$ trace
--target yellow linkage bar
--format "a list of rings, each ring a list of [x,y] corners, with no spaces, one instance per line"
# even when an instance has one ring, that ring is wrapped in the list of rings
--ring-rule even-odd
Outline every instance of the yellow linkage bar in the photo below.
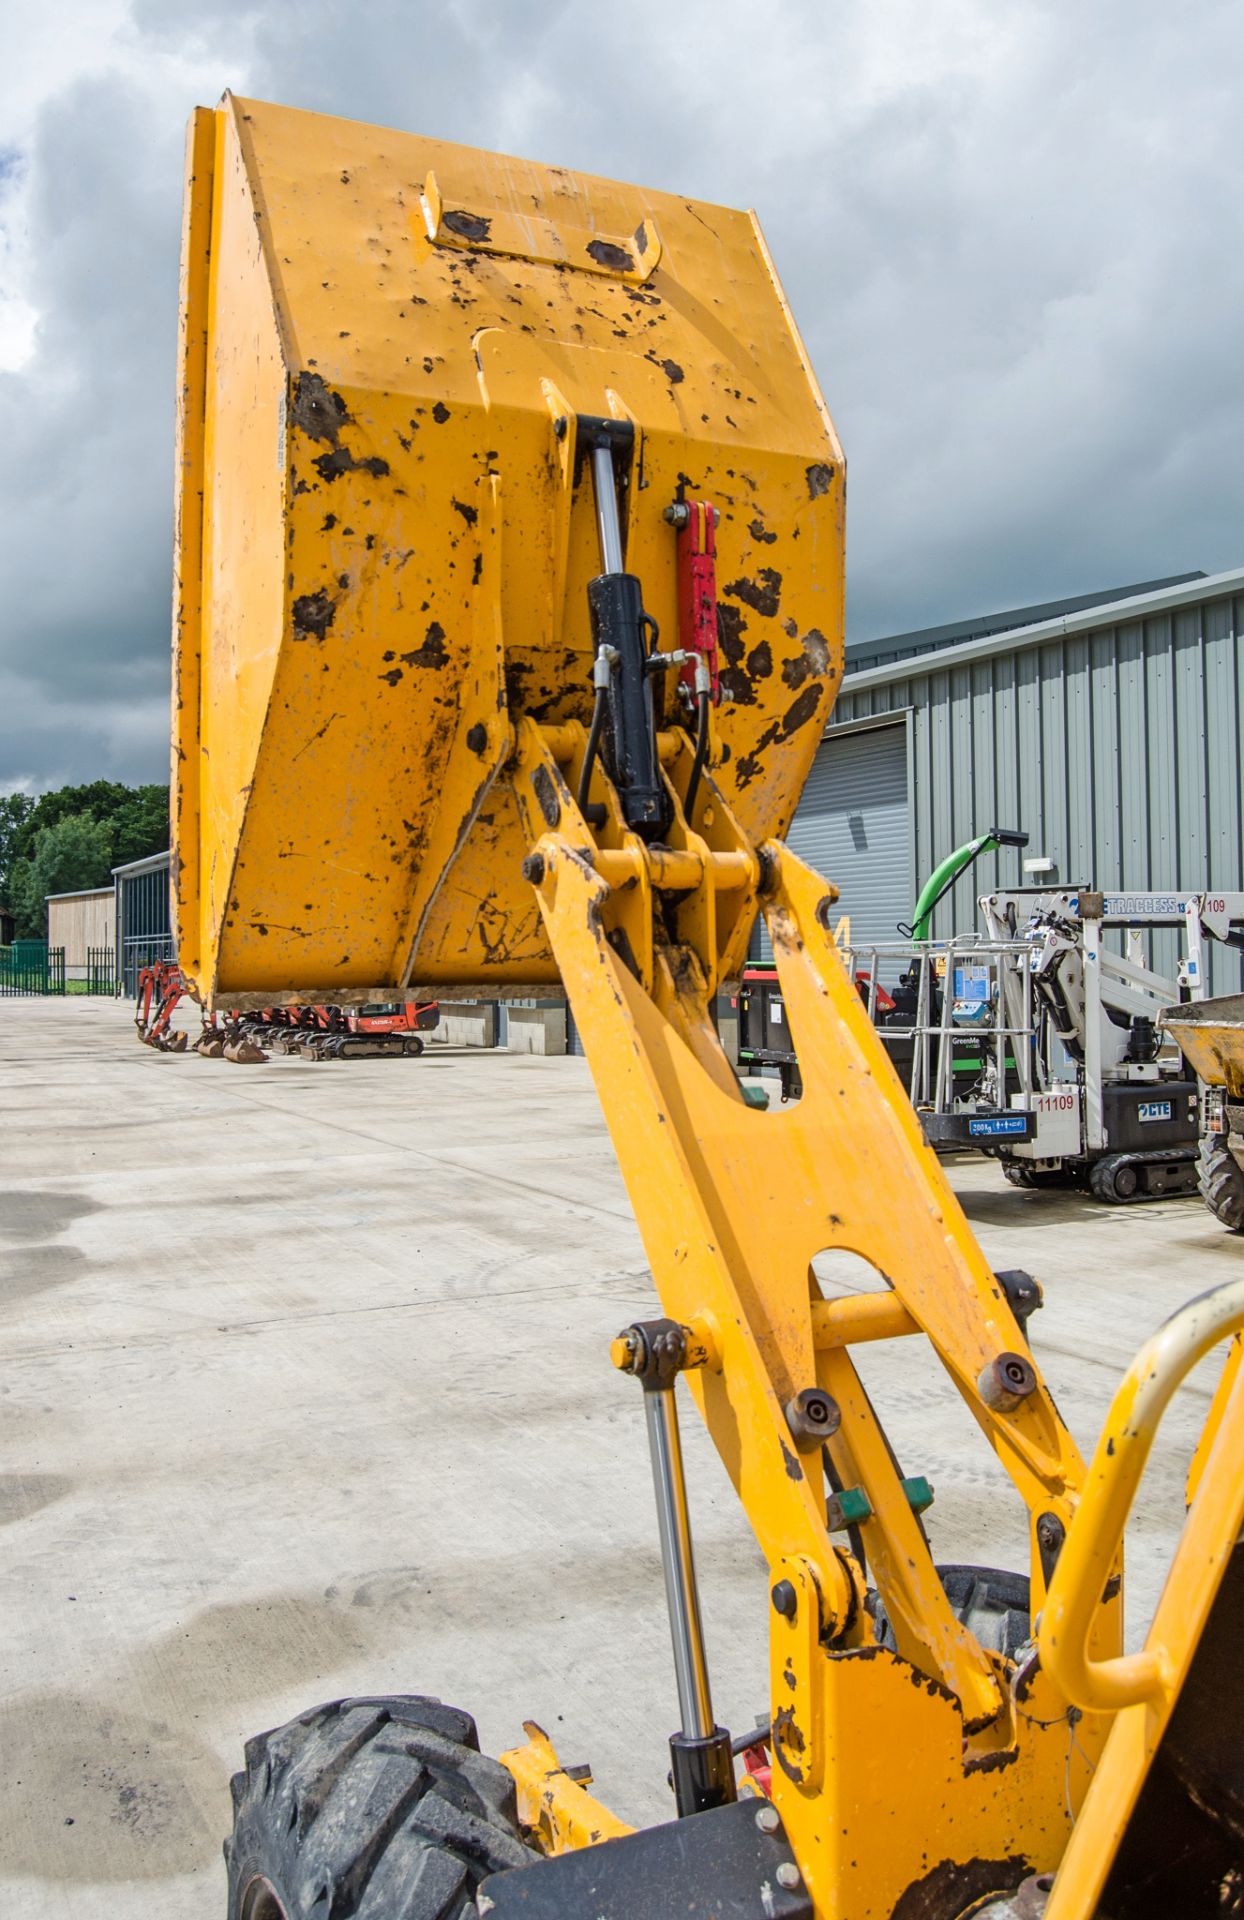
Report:
[[[666,1315],[705,1331],[711,1362],[688,1380],[770,1565],[771,1583],[790,1582],[795,1611],[770,1615],[775,1798],[820,1914],[881,1920],[937,1861],[1019,1860],[1045,1872],[1057,1865],[1105,1727],[1092,1715],[1078,1726],[1073,1754],[1065,1700],[1038,1671],[1021,1701],[1011,1694],[1008,1668],[955,1616],[848,1348],[851,1340],[924,1332],[1030,1509],[1034,1611],[1045,1597],[1034,1524],[1044,1514],[1070,1526],[1083,1466],[1039,1377],[1005,1408],[987,1401],[979,1382],[1026,1343],[937,1163],[833,942],[832,890],[776,841],[752,849],[711,778],[702,782],[693,830],[682,813],[691,753],[681,745],[664,768],[675,814],[663,849],[648,848],[626,829],[614,789],[598,766],[590,797],[605,808],[605,825],[592,831],[574,802],[582,763],[582,729],[563,726],[552,743],[530,720],[519,724],[512,787],[534,852],[526,865],[588,1055]],[[800,1104],[774,1115],[747,1107],[709,1016],[723,949],[760,896],[806,1086]],[[821,1455],[799,1453],[784,1411],[796,1394],[819,1383],[836,1397],[843,1419],[828,1448],[841,1483],[863,1489],[871,1512],[861,1525],[871,1573],[893,1627],[898,1654],[877,1646],[857,1561],[828,1534]],[[829,1247],[861,1254],[893,1290],[876,1298],[823,1301],[810,1262]],[[1119,1607],[1107,1605],[1102,1646],[1117,1643]]]

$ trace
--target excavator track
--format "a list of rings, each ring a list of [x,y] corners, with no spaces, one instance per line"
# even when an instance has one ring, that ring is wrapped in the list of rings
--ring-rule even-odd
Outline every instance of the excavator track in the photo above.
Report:
[[[1160,1149],[1151,1151],[1108,1154],[1094,1164],[1089,1175],[1090,1188],[1095,1198],[1106,1204],[1123,1205],[1169,1198],[1197,1192],[1197,1147],[1190,1145],[1184,1148]]]

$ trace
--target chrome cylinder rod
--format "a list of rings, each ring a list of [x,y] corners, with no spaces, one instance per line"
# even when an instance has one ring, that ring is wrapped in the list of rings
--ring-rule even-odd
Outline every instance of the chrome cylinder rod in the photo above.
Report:
[[[663,1568],[683,1735],[697,1741],[705,1740],[715,1731],[697,1588],[675,1394],[672,1386],[644,1392],[645,1415],[657,1510]]]
[[[615,474],[611,448],[606,445],[595,445],[591,453],[594,493],[602,559],[602,573],[614,574],[623,572],[623,556]]]

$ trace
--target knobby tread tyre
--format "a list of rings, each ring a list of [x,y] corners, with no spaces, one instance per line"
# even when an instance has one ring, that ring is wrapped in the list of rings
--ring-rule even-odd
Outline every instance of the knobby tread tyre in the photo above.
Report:
[[[1208,1133],[1201,1138],[1198,1168],[1198,1187],[1205,1205],[1219,1222],[1233,1232],[1244,1233],[1244,1171],[1239,1166],[1222,1136]]]
[[[977,1638],[980,1644],[1014,1661],[1031,1638],[1029,1577],[982,1565],[955,1563],[937,1565],[935,1569],[954,1614]],[[898,1652],[897,1639],[883,1599],[874,1590],[868,1604],[875,1623],[878,1643],[893,1652]]]
[[[225,1846],[230,1920],[474,1920],[476,1887],[487,1874],[523,1865],[538,1857],[519,1836],[513,1777],[495,1761],[481,1754],[472,1717],[427,1696],[346,1699],[322,1706],[246,1743],[244,1770],[233,1777],[234,1829]]]

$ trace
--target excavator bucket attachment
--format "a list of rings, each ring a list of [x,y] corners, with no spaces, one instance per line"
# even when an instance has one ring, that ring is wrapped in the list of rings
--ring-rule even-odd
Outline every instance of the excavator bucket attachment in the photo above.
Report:
[[[549,940],[520,861],[529,847],[506,770],[524,717],[553,732],[590,720],[594,649],[587,586],[602,570],[589,447],[611,437],[625,564],[667,649],[680,635],[680,523],[701,505],[715,512],[716,620],[696,625],[702,652],[716,635],[711,765],[718,790],[753,844],[785,831],[827,718],[841,664],[843,469],[841,452],[753,215],[413,136],[230,97],[191,121],[184,233],[176,609],[173,878],[179,962],[206,1006],[391,999],[416,983],[496,994],[558,980]],[[684,661],[652,676],[667,768],[692,668]],[[722,926],[723,973],[741,970],[751,911]]]

